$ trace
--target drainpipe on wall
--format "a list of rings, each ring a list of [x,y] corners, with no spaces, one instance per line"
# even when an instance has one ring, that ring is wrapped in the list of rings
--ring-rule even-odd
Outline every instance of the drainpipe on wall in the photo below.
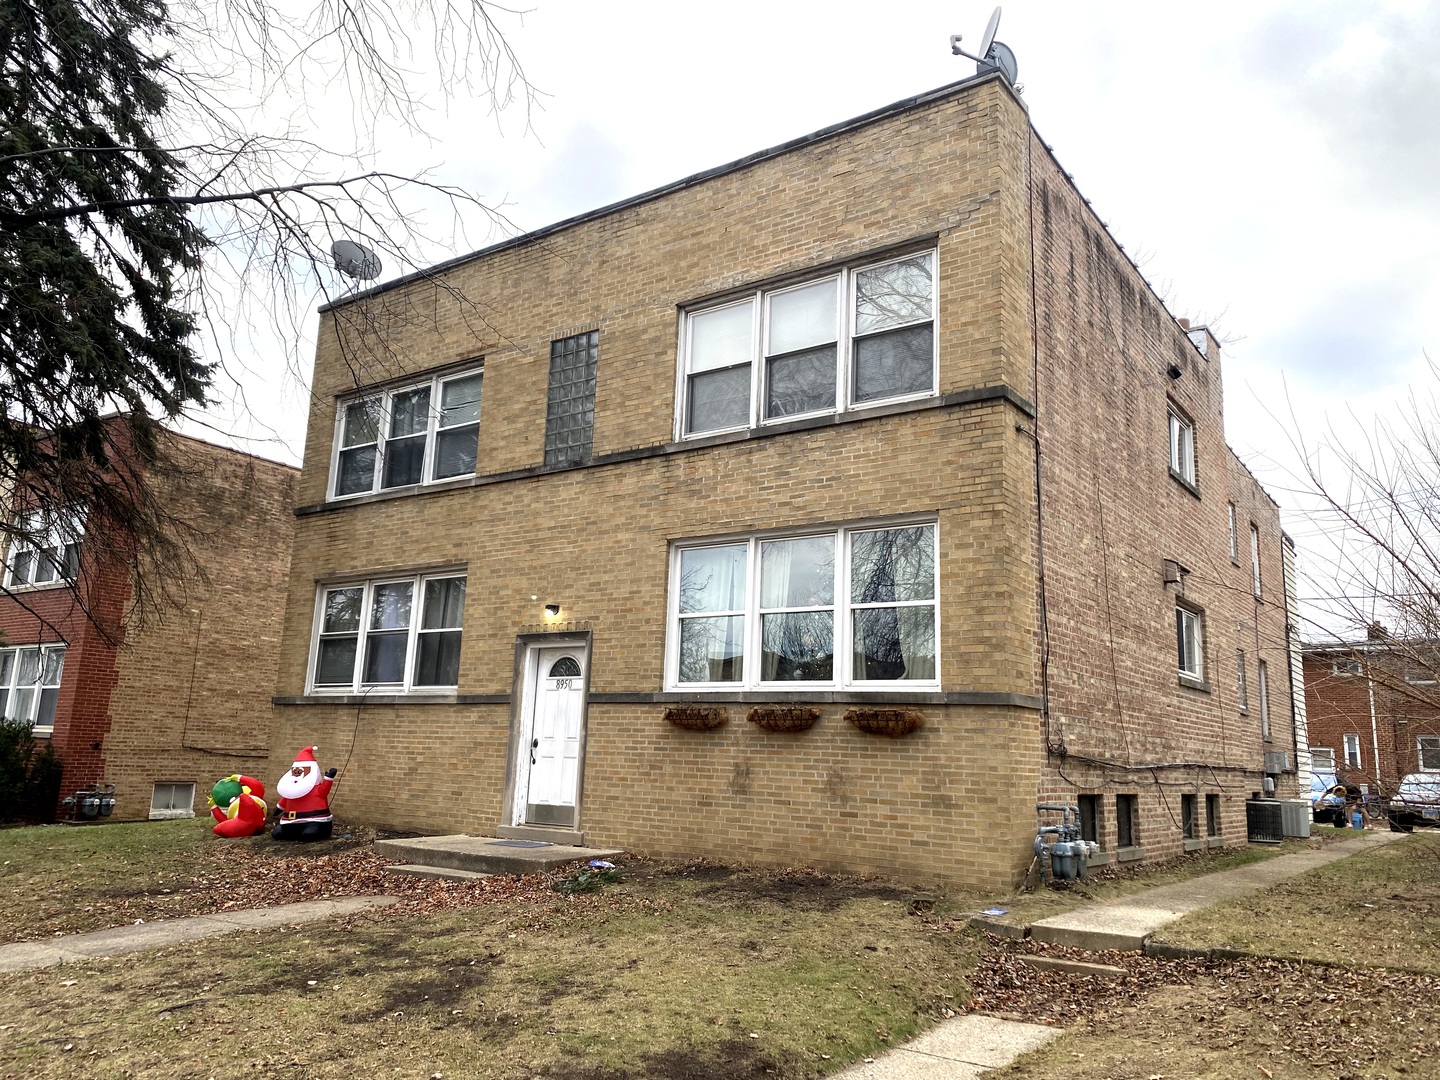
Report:
[[[1375,704],[1374,684],[1367,671],[1367,687],[1372,733],[1372,746],[1373,750],[1372,767],[1372,773],[1376,782],[1377,792],[1381,785],[1380,770],[1380,758],[1378,744],[1378,728]]]

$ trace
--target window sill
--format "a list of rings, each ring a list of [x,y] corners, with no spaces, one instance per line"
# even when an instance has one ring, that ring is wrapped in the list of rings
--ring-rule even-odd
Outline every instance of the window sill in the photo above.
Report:
[[[1182,850],[1187,853],[1204,849],[1207,845],[1206,839],[1191,838],[1182,840]]]
[[[32,738],[49,739],[53,737],[53,727],[40,728],[38,727],[32,727],[30,733]]]
[[[1170,477],[1197,499],[1202,497],[1197,485],[1172,468],[1168,470]]]
[[[153,809],[149,811],[148,820],[165,820],[188,819],[194,818],[196,815],[193,810],[155,810]]]
[[[62,579],[54,581],[39,583],[13,584],[4,586],[6,591],[15,594],[27,594],[75,587],[75,581]]]
[[[1207,848],[1212,850],[1219,849],[1224,847],[1224,837],[1216,836],[1206,838],[1206,844]]]
[[[359,694],[351,693],[312,693],[296,696],[272,696],[272,705],[335,705],[457,704],[461,696],[453,691],[436,692],[382,693]],[[507,703],[510,695],[500,695]],[[464,695],[469,699],[477,695]]]
[[[1207,681],[1183,674],[1178,675],[1178,682],[1180,686],[1207,693],[1212,692],[1212,687]]]
[[[1087,861],[1087,866],[1092,868],[1110,865],[1114,860],[1113,852],[1102,850],[1089,857]]]
[[[1123,863],[1142,861],[1146,855],[1143,847],[1135,846],[1118,848],[1115,854],[1116,863]]]

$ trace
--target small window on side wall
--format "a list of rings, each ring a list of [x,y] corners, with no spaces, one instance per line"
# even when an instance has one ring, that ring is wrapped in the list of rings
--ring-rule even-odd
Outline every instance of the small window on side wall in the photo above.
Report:
[[[1196,681],[1204,681],[1203,622],[1203,616],[1199,611],[1177,604],[1175,611],[1178,670],[1181,678]]]
[[[1198,797],[1194,794],[1181,794],[1181,818],[1182,834],[1184,839],[1196,839],[1198,835]]]
[[[1343,745],[1346,769],[1358,770],[1362,768],[1359,734],[1344,734],[1343,739]]]
[[[1194,427],[1190,420],[1172,406],[1169,410],[1169,465],[1172,475],[1193,489],[1196,485]]]
[[[598,357],[598,331],[592,331],[551,342],[551,350],[544,453],[544,464],[548,466],[581,464],[590,460],[592,450]]]
[[[1418,763],[1420,771],[1440,771],[1440,736],[1419,736],[1417,740],[1418,758]]]
[[[1139,846],[1138,841],[1137,817],[1138,809],[1138,796],[1131,794],[1116,795],[1117,847],[1126,848]]]
[[[160,782],[153,785],[151,806],[148,817],[152,820],[194,817],[195,782]]]

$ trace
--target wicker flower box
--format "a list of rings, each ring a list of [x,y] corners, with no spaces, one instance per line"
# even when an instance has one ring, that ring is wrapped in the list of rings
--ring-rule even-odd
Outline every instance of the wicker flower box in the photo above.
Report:
[[[813,707],[788,707],[762,706],[752,708],[747,715],[748,722],[774,732],[795,732],[805,730],[813,726],[820,718],[820,709]]]
[[[923,714],[912,710],[857,707],[846,711],[845,720],[864,732],[894,738],[898,738],[910,734],[923,725]]]
[[[664,717],[667,722],[681,729],[693,731],[705,731],[720,727],[728,722],[729,716],[728,710],[716,707],[688,706],[672,706],[665,710]]]

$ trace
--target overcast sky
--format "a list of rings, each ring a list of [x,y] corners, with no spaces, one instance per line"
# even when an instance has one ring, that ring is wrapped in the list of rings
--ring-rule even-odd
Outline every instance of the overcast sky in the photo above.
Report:
[[[1283,505],[1296,506],[1287,426],[1293,409],[1306,436],[1319,436],[1325,417],[1368,416],[1425,379],[1425,354],[1440,356],[1440,3],[1417,0],[1167,3],[1020,0],[1005,4],[998,37],[1014,50],[1033,123],[1175,315],[1212,323],[1224,344],[1228,440]],[[407,173],[427,164],[436,180],[460,185],[495,204],[523,231],[602,205],[969,75],[974,63],[949,53],[952,32],[974,49],[992,8],[989,3],[732,0],[725,5],[538,0],[532,11],[500,22],[543,102],[528,118],[459,97],[426,119],[431,141],[387,134],[379,165]],[[304,439],[305,390],[276,366],[272,376],[249,388],[250,404],[275,429],[276,439],[248,444],[257,453],[297,461]],[[1303,546],[1313,527],[1292,515],[1285,525]],[[271,348],[261,341],[249,365],[264,373]],[[467,249],[499,237],[477,224]],[[242,421],[220,407],[215,423],[229,430]]]

